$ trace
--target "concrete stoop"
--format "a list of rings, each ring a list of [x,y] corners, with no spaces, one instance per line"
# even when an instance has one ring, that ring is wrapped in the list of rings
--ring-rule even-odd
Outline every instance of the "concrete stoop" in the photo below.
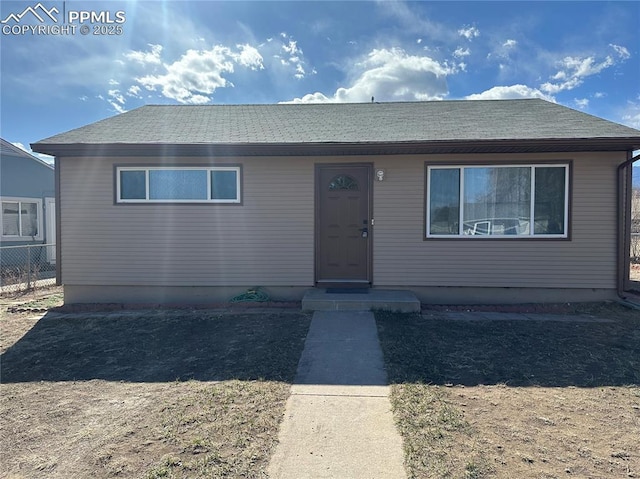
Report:
[[[382,310],[404,312],[421,312],[420,302],[414,293],[410,291],[398,290],[369,289],[367,293],[329,293],[324,289],[317,288],[308,290],[302,299],[302,311],[359,311]]]

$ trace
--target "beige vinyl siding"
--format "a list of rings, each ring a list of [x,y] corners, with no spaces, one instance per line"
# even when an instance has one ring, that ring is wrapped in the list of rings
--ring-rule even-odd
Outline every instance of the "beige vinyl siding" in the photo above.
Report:
[[[558,154],[436,155],[341,157],[233,158],[225,163],[242,165],[242,205],[194,204],[114,204],[114,165],[159,165],[156,158],[62,158],[61,169],[62,282],[69,285],[255,286],[314,286],[314,164],[368,162],[387,171],[384,182],[373,182],[373,280],[376,287],[447,286],[561,288],[616,288],[616,166],[625,159],[625,153],[562,153]],[[447,162],[454,164],[479,159],[488,164],[504,162],[572,161],[570,239],[511,239],[505,240],[425,239],[425,162]],[[183,158],[170,164],[211,165],[207,158]]]
[[[614,288],[616,271],[616,166],[625,159],[624,154],[591,153],[571,154],[554,154],[484,155],[432,155],[419,162],[398,162],[391,158],[376,159],[376,167],[387,168],[389,182],[375,183],[375,209],[374,276],[376,284],[394,286],[528,287],[549,288]],[[425,162],[457,164],[479,160],[488,164],[499,162],[506,164],[515,161],[572,161],[572,195],[570,206],[570,240],[556,239],[434,239],[424,240],[424,200]]]
[[[242,205],[198,204],[114,204],[114,165],[157,165],[159,160],[152,158],[105,158],[87,159],[63,158],[62,163],[61,195],[62,213],[62,279],[65,284],[213,286],[247,285],[313,285],[313,166],[292,168],[287,159],[235,159],[229,163],[242,165]],[[185,158],[171,162],[193,165],[210,164],[203,158]]]

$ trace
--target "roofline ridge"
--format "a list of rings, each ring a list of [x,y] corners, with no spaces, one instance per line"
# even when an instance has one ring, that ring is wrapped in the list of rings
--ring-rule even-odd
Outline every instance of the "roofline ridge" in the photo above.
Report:
[[[453,99],[431,100],[405,101],[378,101],[372,102],[368,101],[356,102],[316,102],[294,103],[225,103],[203,104],[169,104],[149,103],[121,114],[147,107],[171,107],[194,108],[229,107],[248,107],[252,106],[263,107],[281,107],[320,106],[350,106],[369,105],[373,104],[380,105],[433,104],[447,103],[496,102],[508,102],[539,101],[564,106],[541,98],[533,97],[528,98],[487,99],[469,100],[471,99]]]

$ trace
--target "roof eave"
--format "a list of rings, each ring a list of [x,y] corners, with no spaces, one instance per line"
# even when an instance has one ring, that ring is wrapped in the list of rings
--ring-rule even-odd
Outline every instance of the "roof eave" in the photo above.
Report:
[[[12,153],[6,156],[12,156],[27,159],[34,161],[38,164],[46,167],[52,170],[55,168],[52,165],[46,162],[41,159],[36,157],[28,152],[19,148],[12,144],[2,139],[3,146]]]
[[[551,139],[468,140],[447,140],[404,142],[362,142],[352,143],[314,142],[292,143],[210,143],[184,144],[146,143],[103,143],[93,144],[85,143],[63,144],[38,142],[31,144],[32,151],[57,156],[91,157],[112,156],[245,156],[289,156],[316,155],[320,156],[373,154],[382,155],[405,154],[502,153],[590,151],[631,151],[640,149],[640,137],[622,137],[616,138]]]

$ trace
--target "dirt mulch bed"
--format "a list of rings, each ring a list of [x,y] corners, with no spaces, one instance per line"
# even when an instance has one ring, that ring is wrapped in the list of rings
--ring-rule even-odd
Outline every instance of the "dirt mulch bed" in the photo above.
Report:
[[[136,303],[132,304],[128,303],[83,303],[62,305],[51,309],[52,312],[67,313],[100,312],[129,311],[149,310],[164,311],[178,310],[183,311],[212,310],[221,310],[235,312],[239,312],[256,309],[301,309],[301,302],[269,301],[262,302],[244,302],[234,303],[224,302],[201,304],[169,303]]]
[[[618,306],[611,302],[596,302],[590,303],[535,303],[501,304],[451,305],[422,305],[422,312],[426,314],[437,312],[492,312],[546,314],[573,315],[598,315],[607,314],[607,310],[611,304],[615,309]]]
[[[92,303],[64,304],[63,291],[62,287],[54,286],[7,294],[0,296],[0,308],[10,313],[43,313],[48,311],[68,314],[69,313],[102,312],[152,310],[161,310],[165,311],[174,310],[220,310],[238,312],[260,309],[301,309],[301,301],[251,301],[206,303],[200,304],[174,303]]]
[[[376,313],[379,333],[392,386],[392,403],[396,420],[404,440],[405,456],[410,478],[515,478],[594,477],[599,478],[640,477],[640,452],[637,439],[640,435],[640,313],[614,304],[575,305],[562,314],[590,315],[610,321],[604,322],[492,321],[453,321],[438,317],[437,310],[426,316]]]
[[[164,310],[60,315],[3,314],[0,324],[2,328],[2,390],[0,404],[0,477],[61,479],[70,477],[157,478],[262,477],[277,439],[278,428],[310,322],[310,315],[297,312],[250,314],[221,314],[208,311],[168,311]]]

